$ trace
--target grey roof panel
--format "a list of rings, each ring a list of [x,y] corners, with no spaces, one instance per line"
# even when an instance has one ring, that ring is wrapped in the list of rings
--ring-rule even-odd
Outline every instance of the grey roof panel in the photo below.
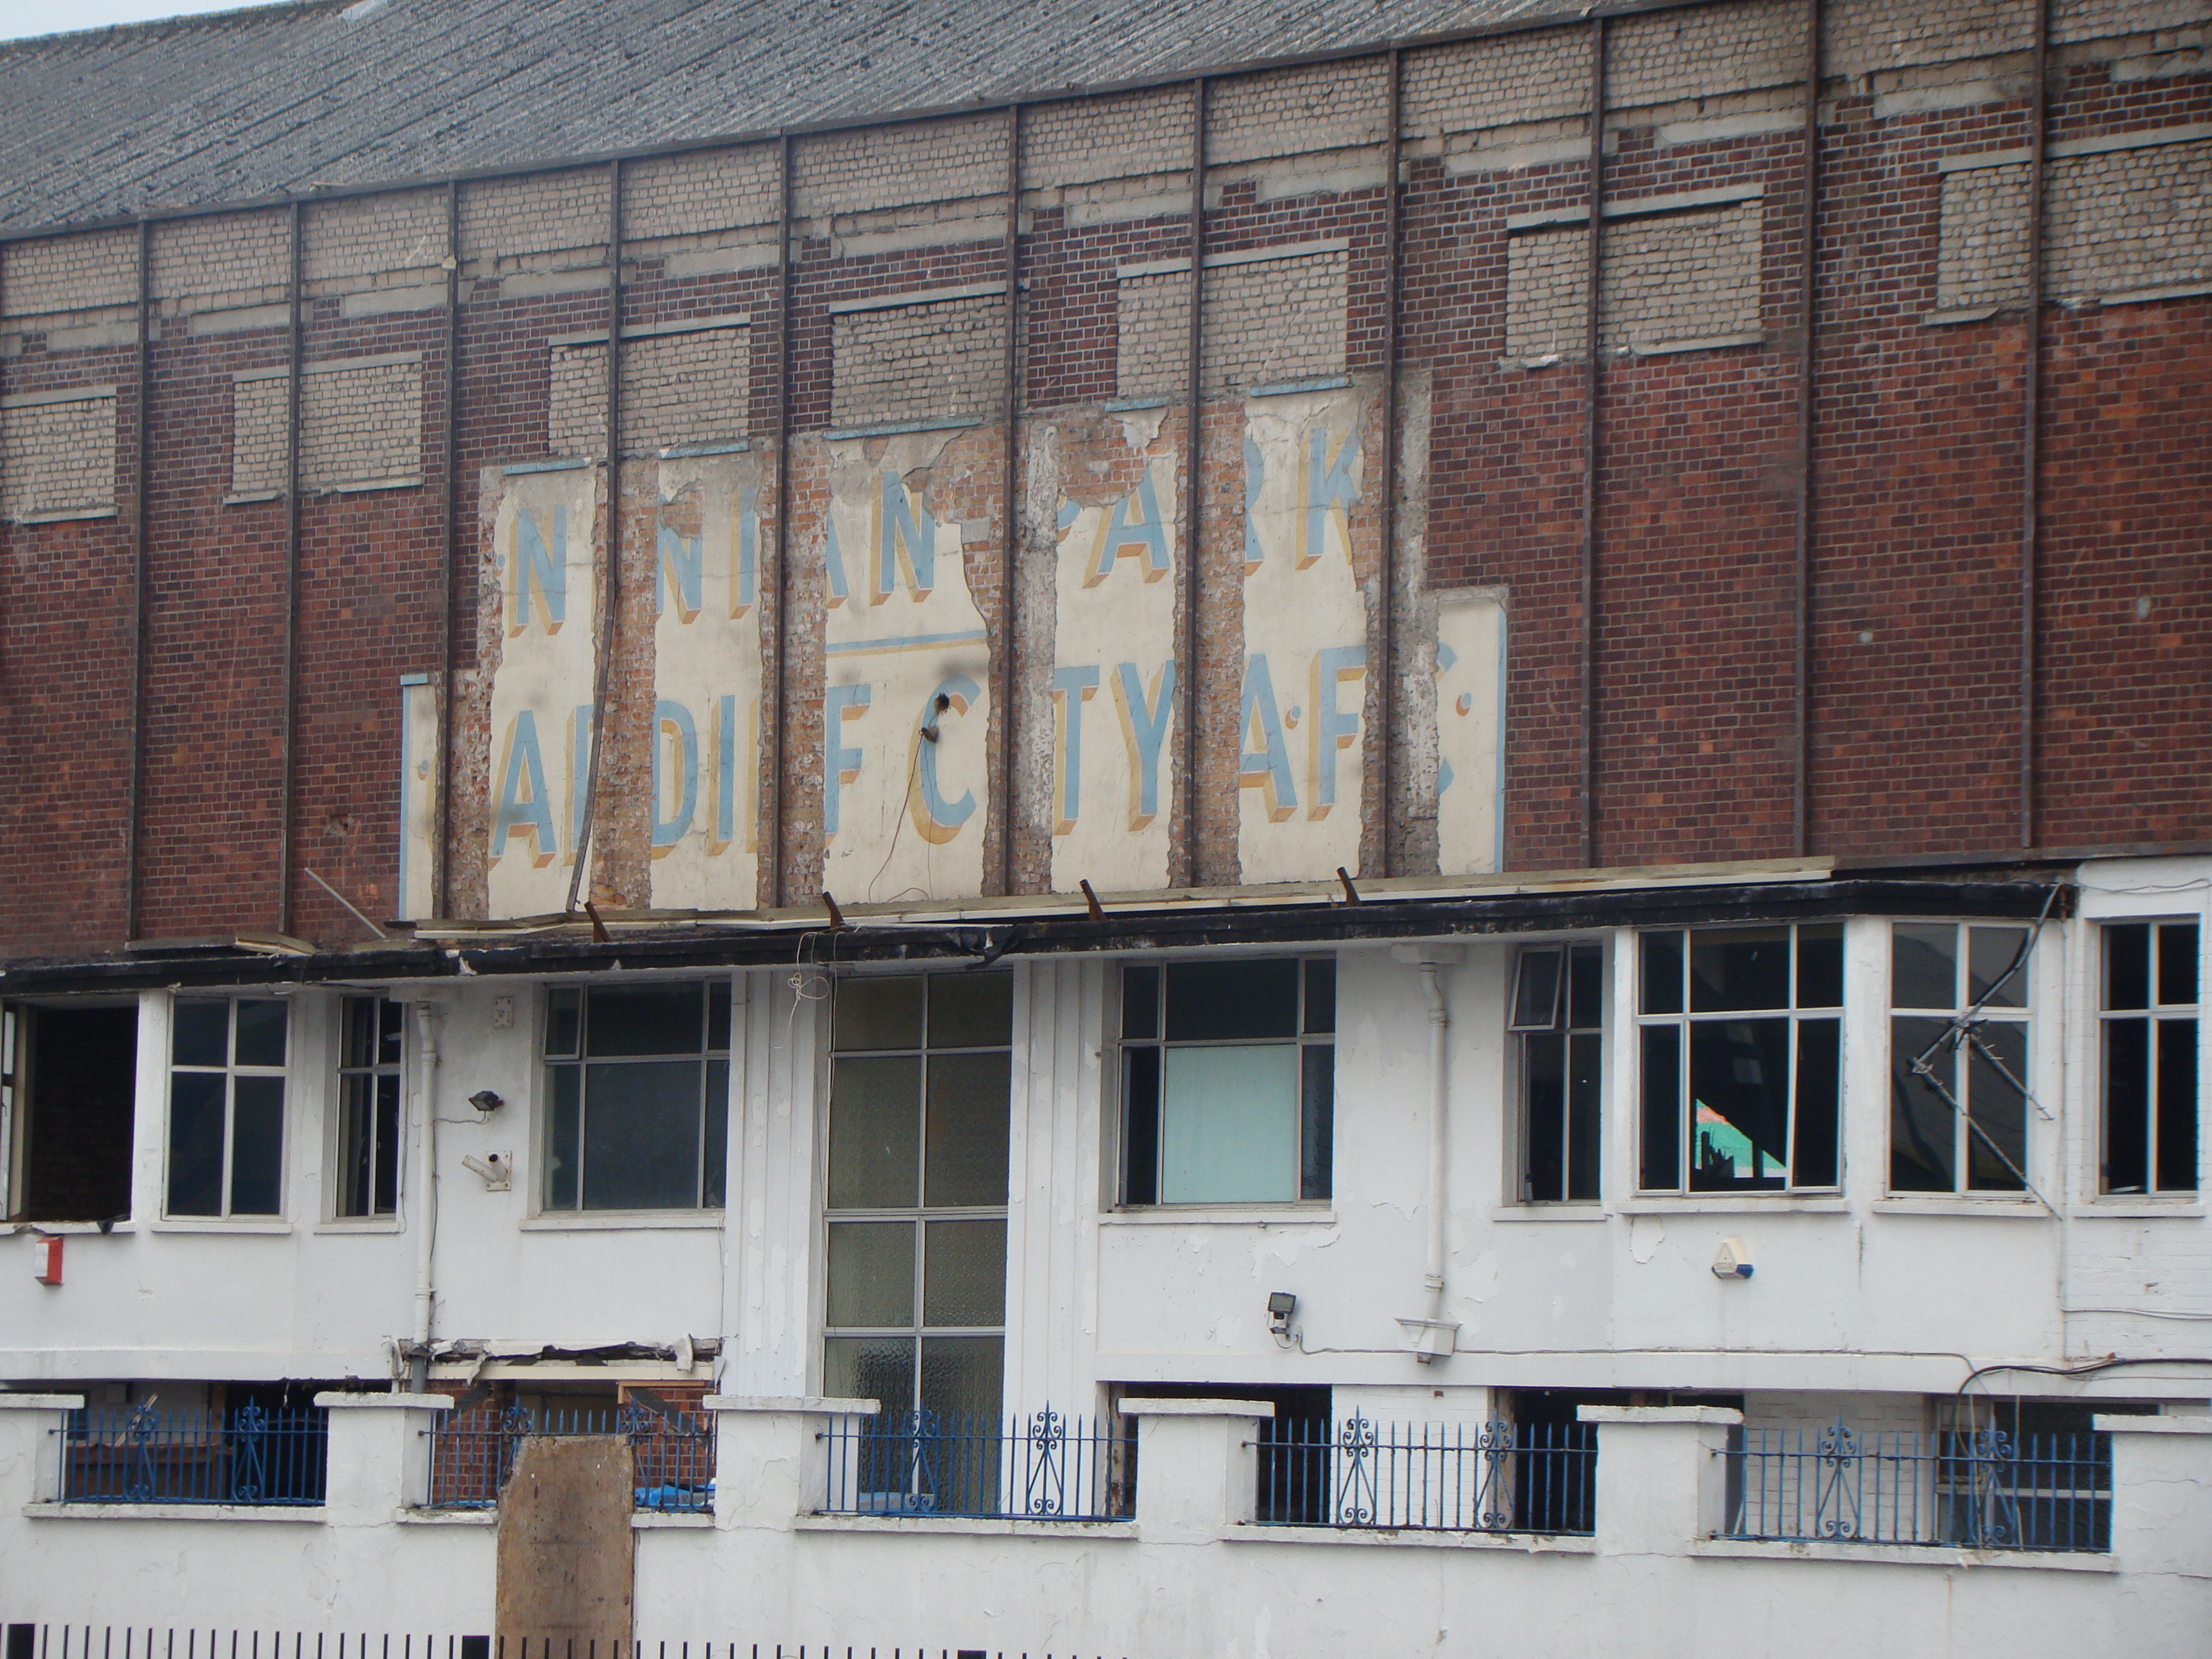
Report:
[[[0,44],[0,230],[20,231],[337,186],[484,171],[737,134],[859,119],[1182,75],[1268,58],[1340,51],[1540,15],[1578,15],[1568,0],[298,0],[294,3]]]

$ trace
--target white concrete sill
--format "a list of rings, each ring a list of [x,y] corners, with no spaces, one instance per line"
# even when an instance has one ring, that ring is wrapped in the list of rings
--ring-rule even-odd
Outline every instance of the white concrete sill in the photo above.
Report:
[[[66,1520],[236,1522],[322,1524],[325,1517],[322,1506],[264,1506],[204,1504],[112,1504],[82,1502],[40,1502],[25,1504],[22,1512],[28,1518]]]
[[[2208,1213],[2202,1202],[2194,1198],[2163,1201],[2156,1200],[2120,1198],[2110,1200],[2097,1200],[2069,1207],[2069,1218],[2092,1219],[2200,1219]]]
[[[654,1230],[721,1231],[725,1224],[722,1210],[707,1212],[609,1212],[542,1214],[526,1217],[515,1224],[524,1231],[587,1231]]]
[[[1597,1553],[1595,1538],[1583,1536],[1401,1528],[1341,1528],[1328,1526],[1288,1526],[1246,1523],[1223,1531],[1222,1541],[1234,1543],[1279,1543],[1307,1546],[1395,1548],[1409,1547],[1589,1556]]]
[[[404,1224],[388,1219],[362,1220],[330,1220],[315,1224],[309,1230],[317,1236],[398,1236],[405,1231]]]
[[[495,1528],[498,1521],[497,1508],[442,1510],[416,1507],[405,1507],[395,1510],[394,1518],[398,1523],[406,1525]]]
[[[52,1236],[76,1237],[132,1233],[137,1231],[137,1224],[129,1220],[120,1220],[106,1226],[97,1222],[84,1221],[21,1222],[7,1224],[3,1231],[15,1234],[28,1233]]]
[[[631,1524],[634,1530],[671,1528],[712,1528],[716,1522],[713,1512],[633,1510]]]
[[[1097,1218],[1100,1225],[1334,1225],[1338,1218],[1332,1206],[1256,1205],[1249,1206],[1168,1206],[1121,1209],[1103,1212]]]
[[[1601,1204],[1580,1202],[1545,1205],[1537,1204],[1499,1206],[1492,1209],[1488,1219],[1498,1224],[1603,1222],[1608,1214]]]
[[[1770,1560],[1791,1560],[1966,1568],[1984,1567],[2110,1574],[2118,1571],[2111,1554],[2021,1551],[1980,1551],[1946,1547],[1717,1539],[1691,1540],[1687,1553],[1695,1558]]]
[[[213,1218],[162,1218],[147,1224],[148,1231],[157,1233],[234,1235],[238,1236],[269,1236],[289,1235],[295,1230],[290,1222],[275,1218],[237,1219]]]
[[[793,1529],[805,1533],[908,1534],[1062,1540],[1072,1537],[1085,1540],[1135,1540],[1140,1535],[1133,1521],[1016,1520],[1012,1518],[814,1514],[798,1518]]]
[[[1661,1195],[1621,1200],[1611,1206],[1614,1213],[1631,1215],[1761,1213],[1848,1214],[1850,1210],[1848,1200],[1839,1194],[1804,1195],[1788,1194],[1734,1194],[1674,1197]]]
[[[1926,1216],[1995,1219],[2032,1219],[2049,1217],[2050,1212],[2033,1199],[1929,1195],[1891,1197],[1875,1200],[1870,1206],[1875,1214]]]

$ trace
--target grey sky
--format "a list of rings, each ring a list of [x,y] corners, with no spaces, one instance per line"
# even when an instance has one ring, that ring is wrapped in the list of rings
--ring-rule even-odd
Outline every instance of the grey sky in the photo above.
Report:
[[[0,0],[0,40],[100,27],[112,24],[235,9],[241,0]]]

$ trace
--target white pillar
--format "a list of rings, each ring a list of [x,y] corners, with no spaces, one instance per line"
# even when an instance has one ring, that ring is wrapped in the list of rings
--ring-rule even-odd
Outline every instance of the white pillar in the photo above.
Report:
[[[1140,1536],[1147,1542],[1195,1543],[1217,1541],[1227,1528],[1252,1522],[1255,1513],[1257,1480],[1256,1442],[1260,1422],[1275,1415],[1271,1402],[1227,1399],[1123,1400],[1121,1413],[1139,1419],[1137,1518]]]
[[[326,1392],[316,1395],[314,1404],[329,1411],[324,1521],[328,1526],[385,1526],[392,1523],[398,1510],[426,1504],[430,1463],[429,1434],[454,1402],[442,1395],[383,1394],[371,1395]]]
[[[1686,1555],[1691,1540],[1711,1538],[1723,1527],[1728,1429],[1741,1425],[1743,1414],[1735,1409],[1698,1407],[1629,1407],[1585,1405],[1578,1408],[1579,1420],[1600,1425],[1596,1471],[1595,1538],[1599,1553],[1612,1555]]]
[[[2111,1549],[2114,1562],[2124,1572],[2202,1578],[2212,1557],[2212,1416],[2095,1416],[2094,1428],[2111,1436],[2112,1451]]]
[[[52,1501],[59,1497],[61,1432],[70,1413],[83,1408],[82,1395],[0,1392],[0,1513],[14,1514],[28,1503]]]
[[[716,1414],[715,1524],[721,1528],[761,1528],[789,1531],[795,1519],[823,1508],[828,1501],[831,1446],[823,1437],[834,1417],[873,1417],[879,1408],[876,1401],[842,1398],[709,1395],[702,1402],[705,1410]]]

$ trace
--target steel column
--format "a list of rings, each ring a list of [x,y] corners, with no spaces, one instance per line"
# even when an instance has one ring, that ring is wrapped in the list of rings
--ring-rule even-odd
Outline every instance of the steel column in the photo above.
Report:
[[[784,859],[786,732],[788,704],[787,616],[789,603],[787,516],[789,499],[793,273],[790,253],[793,200],[793,139],[787,134],[780,139],[779,200],[777,404],[775,447],[775,493],[774,540],[775,599],[772,667],[773,719],[769,725],[770,760],[768,842],[770,861],[770,906],[781,908],[785,902]]]
[[[2037,627],[2039,602],[2041,323],[2044,278],[2044,200],[2046,164],[2047,90],[2049,30],[2048,0],[2030,0],[2034,12],[2028,179],[2027,334],[2023,373],[2021,568],[2020,572],[2021,653],[2019,699],[2018,840],[2023,848],[2033,847],[2036,838],[2034,776],[2039,732],[2037,713],[2039,669]]]
[[[1591,100],[1589,118],[1589,198],[1584,332],[1586,383],[1585,446],[1580,580],[1581,611],[1580,671],[1582,776],[1578,864],[1588,868],[1595,862],[1596,842],[1597,633],[1596,627],[1599,474],[1601,458],[1600,422],[1603,152],[1607,21],[1602,14],[1591,18],[1590,46]]]
[[[1814,520],[1814,444],[1817,298],[1821,0],[1806,0],[1805,103],[1803,139],[1805,193],[1798,348],[1799,507],[1795,554],[1793,639],[1793,740],[1792,853],[1804,856],[1809,842],[1810,739],[1810,637]]]
[[[1200,633],[1199,625],[1201,513],[1202,322],[1207,77],[1191,81],[1193,130],[1191,161],[1190,272],[1188,317],[1188,373],[1185,486],[1182,507],[1184,583],[1182,661],[1178,667],[1179,715],[1183,727],[1184,775],[1182,799],[1184,838],[1183,878],[1186,884],[1195,885],[1200,878],[1198,819],[1199,771]]]
[[[1014,665],[1017,653],[1015,562],[1019,543],[1018,453],[1017,425],[1019,395],[1019,333],[1018,231],[1022,106],[1017,102],[1007,106],[1007,173],[1004,265],[1006,295],[1006,330],[1003,364],[1004,421],[1001,568],[1001,638],[996,680],[1000,732],[996,785],[1000,819],[1000,891],[1011,895],[1015,890],[1015,838],[1017,820],[1012,785],[1016,733]]]
[[[451,914],[450,865],[453,720],[451,708],[455,672],[454,647],[457,630],[455,589],[459,567],[459,453],[460,243],[459,180],[453,179],[447,185],[447,274],[446,313],[446,358],[443,417],[444,470],[442,592],[437,690],[437,793],[434,814],[433,912],[441,919]]]
[[[150,477],[152,222],[142,218],[137,226],[137,410],[133,453],[133,559],[131,658],[129,666],[130,737],[128,798],[125,836],[125,935],[127,940],[138,939],[142,897],[140,872],[141,823],[144,804],[144,664],[148,607],[147,579],[149,551],[148,505]]]
[[[289,204],[289,241],[287,442],[284,512],[283,723],[281,736],[280,811],[277,876],[279,890],[276,932],[289,934],[293,926],[292,891],[298,681],[297,672],[297,635],[300,544],[299,490],[304,359],[301,318],[303,204],[296,198]]]
[[[593,836],[603,752],[607,737],[607,706],[619,612],[620,559],[622,543],[621,494],[621,351],[623,290],[621,266],[623,162],[617,160],[609,163],[609,216],[607,254],[610,298],[605,410],[607,477],[606,527],[600,586],[599,620],[585,793],[567,904],[569,914],[578,908]]]
[[[1393,715],[1398,705],[1395,655],[1396,592],[1396,501],[1399,477],[1397,422],[1401,190],[1400,174],[1402,113],[1402,65],[1401,52],[1394,49],[1388,54],[1387,131],[1385,147],[1382,435],[1378,562],[1380,707],[1382,714],[1377,783],[1378,848],[1382,875],[1395,871],[1391,836],[1396,817],[1392,799],[1396,725]]]

